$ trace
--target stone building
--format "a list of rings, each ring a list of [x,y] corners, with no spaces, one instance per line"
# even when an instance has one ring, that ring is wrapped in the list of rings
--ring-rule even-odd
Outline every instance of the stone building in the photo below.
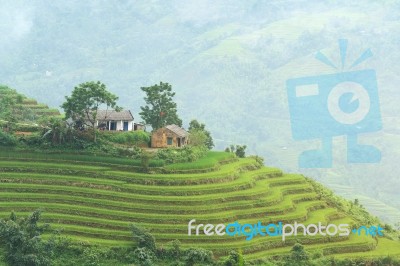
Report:
[[[176,125],[168,125],[168,126],[161,128],[157,130],[152,133],[151,142],[151,147],[154,148],[180,147],[184,147],[188,142],[188,138],[189,134],[187,131],[180,127]]]

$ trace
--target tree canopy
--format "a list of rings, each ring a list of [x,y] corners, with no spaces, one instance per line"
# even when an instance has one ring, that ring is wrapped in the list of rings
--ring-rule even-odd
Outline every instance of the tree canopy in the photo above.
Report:
[[[41,215],[41,211],[36,211],[26,218],[18,219],[13,211],[8,220],[0,220],[0,235],[6,254],[6,261],[11,265],[17,265],[26,266],[24,265],[40,266],[51,265],[51,258],[54,247],[52,240],[44,241],[40,237],[43,232],[48,228],[48,224],[38,225],[39,220]]]
[[[199,141],[202,141],[204,146],[205,146],[209,149],[212,149],[214,146],[213,140],[209,131],[205,129],[205,124],[201,123],[194,119],[189,124],[189,132],[191,137],[191,141],[192,143],[192,139],[197,145]]]
[[[172,100],[175,95],[175,91],[174,93],[170,84],[161,82],[157,85],[158,84],[148,87],[142,87],[141,90],[145,92],[146,96],[144,99],[147,105],[145,106],[141,106],[141,111],[139,114],[145,122],[147,124],[151,125],[154,130],[158,129],[170,124],[175,124],[182,127],[182,120],[178,117],[177,110],[177,104]]]
[[[117,106],[116,102],[118,99],[118,97],[107,90],[106,85],[98,81],[96,82],[93,81],[80,84],[76,87],[74,89],[71,96],[66,98],[66,102],[63,103],[61,107],[64,109],[66,119],[71,118],[74,122],[91,127],[93,131],[94,137],[94,141],[96,141],[96,120],[98,111],[101,106],[104,106],[107,110],[111,108],[117,111],[121,111],[121,108]]]

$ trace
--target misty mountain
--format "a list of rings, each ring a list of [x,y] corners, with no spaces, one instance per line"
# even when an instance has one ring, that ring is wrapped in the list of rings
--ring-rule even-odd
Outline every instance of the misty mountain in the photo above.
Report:
[[[264,156],[267,164],[283,168],[287,171],[300,171],[318,180],[350,199],[358,198],[371,211],[387,221],[396,222],[400,217],[399,180],[395,166],[400,159],[400,144],[398,108],[400,93],[397,87],[399,83],[400,4],[396,1],[359,1],[353,4],[346,1],[242,1],[104,1],[20,1],[4,3],[0,11],[2,19],[0,26],[0,82],[52,106],[58,108],[77,83],[98,79],[120,97],[119,104],[134,111],[135,120],[141,121],[138,113],[144,102],[140,87],[152,85],[161,81],[171,83],[177,95],[178,110],[186,125],[193,117],[205,123],[214,136],[218,150],[232,144],[248,144],[248,153]],[[297,159],[300,152],[318,144],[318,140],[298,142],[292,138],[286,92],[286,80],[297,77],[319,75],[347,71],[349,64],[355,60],[369,47],[375,55],[353,70],[374,69],[377,74],[383,125],[382,131],[361,137],[363,142],[376,145],[382,152],[382,160],[379,164],[357,165],[346,164],[345,138],[334,138],[334,168],[318,170],[298,169]],[[346,65],[341,70],[338,39],[349,39]],[[324,64],[313,56],[319,50],[338,65],[338,70]]]

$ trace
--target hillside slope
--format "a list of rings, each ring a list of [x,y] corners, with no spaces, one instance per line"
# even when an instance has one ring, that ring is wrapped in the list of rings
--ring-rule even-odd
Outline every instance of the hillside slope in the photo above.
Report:
[[[400,56],[398,45],[400,37],[400,4],[395,0],[343,1],[292,0],[284,1],[253,0],[240,2],[231,0],[211,1],[123,1],[111,2],[94,0],[61,2],[20,0],[3,3],[0,13],[2,17],[0,51],[1,82],[17,88],[27,95],[54,106],[60,106],[76,84],[91,80],[100,80],[119,96],[121,105],[137,114],[143,104],[141,86],[149,86],[161,81],[169,82],[177,93],[178,108],[183,120],[188,121],[195,117],[206,123],[216,141],[217,148],[222,149],[231,144],[247,144],[249,152],[266,157],[269,163],[291,172],[300,172],[313,177],[349,199],[358,198],[372,212],[388,222],[396,223],[400,216],[399,179],[395,168],[400,158],[400,136],[398,115]],[[356,69],[376,69],[380,93],[383,130],[367,141],[374,141],[383,153],[382,163],[366,167],[348,165],[343,152],[335,152],[335,163],[333,169],[314,171],[299,170],[297,164],[298,155],[311,144],[292,141],[285,83],[288,78],[337,72],[314,59],[315,52],[322,50],[335,64],[341,61],[336,42],[341,38],[349,39],[347,66],[369,47],[375,55]]]
[[[6,86],[0,85],[0,99],[4,97],[14,98],[17,99],[18,107],[20,107],[22,112],[24,113],[21,118],[23,118],[18,122],[33,123],[37,122],[40,118],[53,116],[60,117],[61,115],[59,110],[54,108],[49,108],[49,106],[45,104],[39,103],[34,99],[28,97],[20,93],[16,90],[10,88]]]
[[[321,250],[327,255],[347,257],[360,256],[384,256],[389,255],[400,256],[400,242],[382,238],[378,239],[367,236],[358,235],[326,237],[292,236],[283,241],[278,237],[258,237],[246,242],[245,237],[215,236],[188,236],[188,222],[195,218],[197,223],[227,224],[235,222],[255,224],[259,221],[263,223],[288,223],[301,222],[305,224],[322,222],[338,224],[343,223],[360,226],[360,222],[341,207],[337,206],[316,187],[315,183],[298,174],[284,174],[281,170],[262,166],[256,157],[238,159],[226,152],[209,152],[208,157],[219,162],[212,168],[202,163],[171,165],[162,171],[176,172],[167,174],[156,173],[162,170],[153,167],[152,174],[139,173],[137,168],[127,165],[125,160],[113,159],[111,165],[106,159],[94,158],[92,162],[87,157],[44,154],[24,153],[1,150],[0,155],[0,217],[5,218],[14,210],[19,215],[28,213],[38,208],[44,209],[44,221],[51,223],[52,228],[63,228],[63,233],[75,241],[81,241],[102,246],[132,246],[133,242],[129,227],[132,222],[148,229],[155,237],[159,246],[176,239],[182,242],[183,247],[203,247],[213,251],[216,256],[226,255],[231,250],[241,250],[248,261],[254,261],[275,255],[286,254],[297,240],[303,243],[308,251]]]

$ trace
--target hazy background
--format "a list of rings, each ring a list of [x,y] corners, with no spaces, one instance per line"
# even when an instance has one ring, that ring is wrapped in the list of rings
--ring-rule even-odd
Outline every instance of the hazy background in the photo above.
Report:
[[[77,1],[26,0],[22,1],[1,1],[0,16],[0,82],[51,106],[58,107],[75,86],[83,81],[99,80],[120,97],[120,105],[132,110],[139,122],[138,112],[144,96],[139,87],[152,85],[161,81],[171,83],[176,93],[179,112],[186,126],[193,117],[205,122],[216,140],[217,148],[222,149],[231,144],[247,144],[249,153],[262,155],[266,160],[266,164],[280,167],[288,171],[298,171],[313,177],[349,199],[357,198],[371,211],[386,221],[394,223],[400,221],[400,207],[398,165],[400,158],[400,129],[399,124],[400,74],[400,1],[356,1],[303,1],[263,1],[259,0],[239,1],[156,1],[152,0],[132,1],[117,0],[113,1],[97,0]],[[340,37],[349,39],[348,60],[353,61],[368,47],[375,55],[355,69],[375,69],[377,73],[384,129],[380,132],[364,136],[362,142],[374,144],[381,149],[383,156],[382,163],[367,165],[347,165],[345,139],[337,138],[334,142],[334,168],[322,170],[297,169],[297,154],[310,147],[318,145],[318,141],[294,142],[291,135],[285,83],[288,78],[333,73],[337,71],[314,59],[315,53],[320,50],[336,63],[340,62],[337,41]]]

